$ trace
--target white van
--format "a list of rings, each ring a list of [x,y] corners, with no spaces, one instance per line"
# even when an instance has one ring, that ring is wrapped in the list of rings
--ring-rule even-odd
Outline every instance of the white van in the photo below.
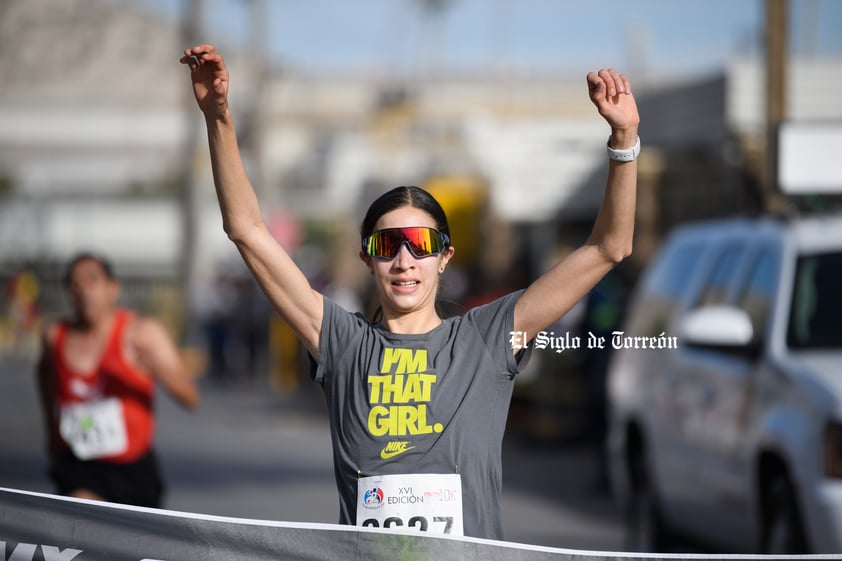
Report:
[[[623,330],[626,336],[678,337],[677,350],[621,348],[613,354],[608,375],[609,424],[608,453],[612,486],[628,512],[630,548],[643,551],[664,548],[672,535],[691,537],[728,552],[811,553],[842,553],[842,215],[822,217],[745,219],[718,221],[683,227],[670,236],[637,285]]]

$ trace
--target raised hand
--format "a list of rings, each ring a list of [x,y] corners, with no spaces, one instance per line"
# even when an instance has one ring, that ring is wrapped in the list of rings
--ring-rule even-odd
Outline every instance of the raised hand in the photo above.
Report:
[[[227,93],[228,95],[229,74],[225,66],[223,58],[215,49],[213,45],[201,44],[185,50],[180,62],[190,68],[194,94],[200,109],[208,118],[226,113],[228,107]]]
[[[600,115],[608,122],[614,133],[621,133],[626,131],[635,133],[640,120],[635,99],[631,92],[629,80],[625,75],[619,74],[613,69],[603,69],[598,72],[590,72],[587,76],[590,99],[596,106]]]

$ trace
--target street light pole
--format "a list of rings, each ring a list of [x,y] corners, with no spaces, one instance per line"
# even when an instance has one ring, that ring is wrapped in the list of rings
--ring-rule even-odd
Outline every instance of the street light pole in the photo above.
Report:
[[[787,78],[787,58],[789,1],[785,0],[766,0],[766,122],[766,191],[768,196],[775,198],[779,191],[777,167],[778,163],[778,145],[777,138],[780,125],[787,119],[787,98],[786,94]]]
[[[195,294],[198,280],[198,201],[196,181],[196,171],[197,153],[200,131],[196,108],[191,87],[184,87],[183,108],[185,131],[179,183],[180,193],[181,237],[179,277],[180,282],[182,323],[182,337],[189,345],[197,337],[191,317],[191,295]],[[204,12],[204,0],[184,0],[182,4],[181,25],[182,44],[185,49],[198,43],[201,31]]]

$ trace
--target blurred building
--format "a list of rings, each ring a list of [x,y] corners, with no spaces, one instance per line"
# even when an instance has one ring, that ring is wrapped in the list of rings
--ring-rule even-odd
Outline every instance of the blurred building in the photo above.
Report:
[[[684,222],[765,211],[775,207],[770,197],[777,189],[767,184],[769,159],[774,157],[774,147],[767,147],[766,99],[764,61],[756,59],[734,59],[722,74],[698,83],[663,85],[639,98],[642,118],[641,132],[648,153],[642,161],[637,256],[645,262],[668,230]],[[819,60],[808,58],[789,60],[785,97],[787,121],[801,123],[842,123],[842,98],[825,93],[842,85],[842,58]]]
[[[581,240],[593,222],[605,179],[604,145],[609,131],[589,102],[583,76],[494,74],[397,78],[384,75],[315,75],[291,66],[262,68],[236,49],[223,46],[232,76],[232,102],[248,167],[267,213],[291,239],[301,240],[298,221],[353,231],[369,200],[389,185],[412,184],[435,186],[451,196],[464,221],[477,221],[464,230],[498,235],[497,247],[509,247],[495,267],[498,273],[511,267],[518,248],[552,247]],[[237,257],[221,229],[203,140],[191,153],[189,138],[202,128],[184,69],[177,61],[184,42],[180,25],[127,3],[108,0],[8,0],[0,5],[0,204],[0,263],[61,260],[80,247],[104,251],[125,271],[168,277],[177,275],[186,250],[182,247],[185,177],[196,183],[198,195],[191,203],[198,227],[194,248],[201,274],[211,274],[219,262]],[[760,60],[735,61],[722,74],[692,84],[635,83],[643,119],[638,257],[645,259],[673,223],[763,206],[753,182],[763,155],[763,68]],[[842,120],[842,97],[822,94],[842,79],[842,60],[792,60],[789,102],[792,119]],[[356,248],[351,244],[337,249],[343,263],[332,266],[353,282]],[[526,257],[531,275],[541,271],[544,249]],[[492,259],[474,252],[476,261]]]

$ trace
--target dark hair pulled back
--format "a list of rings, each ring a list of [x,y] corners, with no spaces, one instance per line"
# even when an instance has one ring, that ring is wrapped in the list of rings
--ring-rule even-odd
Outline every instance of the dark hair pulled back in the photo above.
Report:
[[[375,225],[384,214],[406,206],[410,206],[425,211],[433,218],[436,225],[436,229],[450,237],[449,227],[445,213],[441,206],[429,192],[416,186],[399,186],[385,193],[376,199],[370,206],[361,224],[360,231],[362,240],[374,232]]]

